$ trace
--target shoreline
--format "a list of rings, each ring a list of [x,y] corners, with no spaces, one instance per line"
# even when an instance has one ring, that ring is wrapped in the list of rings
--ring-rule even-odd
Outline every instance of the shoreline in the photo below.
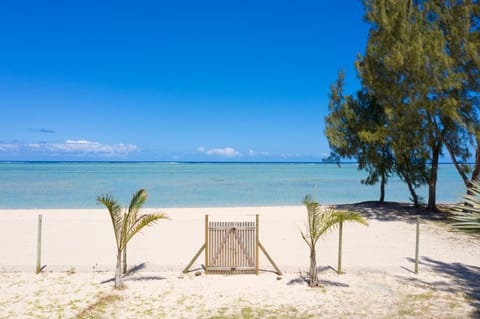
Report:
[[[146,265],[147,270],[158,271],[181,271],[204,242],[204,220],[206,214],[219,220],[240,219],[252,219],[254,215],[259,214],[259,238],[275,262],[282,270],[289,271],[307,270],[309,265],[308,248],[299,234],[306,226],[306,210],[304,206],[259,206],[255,207],[164,208],[158,209],[144,208],[143,212],[162,212],[169,216],[170,220],[161,220],[134,237],[129,244],[128,255],[129,265]],[[74,268],[78,271],[113,271],[116,251],[110,216],[105,208],[91,209],[66,209],[0,210],[0,241],[9,245],[0,245],[0,271],[33,271],[36,258],[36,247],[38,215],[43,215],[42,240],[42,263],[47,271],[64,271]],[[410,204],[388,203],[383,206],[376,206],[374,201],[336,206],[340,209],[358,210],[369,222],[369,227],[353,224],[345,224],[343,251],[345,267],[352,269],[391,269],[398,271],[411,268],[415,235],[415,217],[424,211],[414,209]],[[455,254],[464,250],[461,246],[451,249],[452,242],[459,246],[460,238],[471,238],[466,234],[449,232],[448,226],[440,222],[445,214],[441,213],[430,213],[422,216],[422,238],[420,254],[426,256],[440,255],[445,260],[473,264],[480,259],[480,253]],[[338,234],[334,230],[318,242],[318,264],[336,267]],[[260,258],[260,266],[269,270],[270,265],[265,258]],[[199,269],[204,261],[200,257],[194,265]],[[363,256],[375,255],[369,258]]]

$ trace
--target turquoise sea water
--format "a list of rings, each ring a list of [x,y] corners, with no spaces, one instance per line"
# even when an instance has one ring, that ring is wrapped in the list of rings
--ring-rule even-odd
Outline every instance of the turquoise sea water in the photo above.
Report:
[[[97,208],[96,201],[97,195],[110,193],[125,206],[129,201],[133,192],[140,188],[146,188],[150,194],[145,207],[192,207],[300,205],[305,194],[316,192],[317,201],[327,204],[360,202],[379,199],[379,186],[364,186],[359,182],[366,174],[358,171],[355,164],[344,164],[339,168],[335,164],[315,163],[181,163],[145,162],[0,162],[0,209],[17,208]],[[438,202],[458,202],[464,190],[463,183],[452,165],[443,163],[440,167],[437,195]],[[406,185],[397,178],[391,178],[386,187],[386,200],[408,202],[409,194]],[[425,188],[418,193],[427,199],[427,193]]]

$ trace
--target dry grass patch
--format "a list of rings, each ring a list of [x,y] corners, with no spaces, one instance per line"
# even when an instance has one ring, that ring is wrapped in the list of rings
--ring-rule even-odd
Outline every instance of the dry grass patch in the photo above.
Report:
[[[118,301],[124,299],[120,296],[115,294],[109,294],[107,295],[100,295],[96,301],[88,306],[75,316],[76,319],[99,318],[109,318],[110,314],[106,315],[106,308],[110,306],[114,303]]]
[[[253,319],[257,318],[274,319],[287,319],[291,318],[306,319],[314,318],[314,315],[310,314],[307,312],[303,312],[292,306],[282,306],[278,307],[270,306],[256,306],[252,307],[248,306],[235,309],[235,306],[232,306],[233,312],[230,308],[223,307],[217,310],[215,314],[210,314],[205,317],[200,318],[213,319]]]

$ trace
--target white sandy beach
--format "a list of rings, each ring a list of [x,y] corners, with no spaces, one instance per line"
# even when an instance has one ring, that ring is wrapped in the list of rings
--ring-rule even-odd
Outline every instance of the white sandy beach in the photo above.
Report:
[[[111,288],[116,252],[111,222],[105,209],[83,210],[0,210],[0,318],[22,317],[27,318],[73,317],[128,318],[146,317],[157,318],[329,318],[392,318],[475,318],[480,315],[480,253],[478,236],[452,232],[444,222],[422,219],[421,227],[419,275],[414,275],[415,221],[410,208],[399,205],[379,208],[369,204],[355,206],[368,218],[369,226],[350,224],[344,226],[343,267],[345,275],[336,275],[338,233],[334,231],[318,242],[318,261],[323,288],[309,289],[301,277],[309,268],[308,250],[299,233],[305,227],[306,211],[304,207],[179,208],[153,210],[166,213],[171,219],[160,221],[132,239],[128,247],[128,264],[135,269],[126,278],[127,289],[119,291]],[[260,240],[284,274],[280,280],[264,256],[260,258],[261,275],[219,275],[195,276],[193,271],[179,279],[181,272],[204,242],[204,217],[206,213],[213,219],[253,218],[256,213],[260,216]],[[42,251],[43,274],[35,275],[37,220],[39,213],[43,216]],[[200,270],[204,262],[203,253],[191,269]]]

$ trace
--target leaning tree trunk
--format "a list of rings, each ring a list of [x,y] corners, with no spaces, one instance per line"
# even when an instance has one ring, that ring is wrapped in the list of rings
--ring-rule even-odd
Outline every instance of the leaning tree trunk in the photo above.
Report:
[[[415,189],[409,178],[405,175],[404,174],[405,180],[405,181],[407,184],[409,191],[411,195],[411,199],[414,203],[414,207],[417,208],[419,208],[419,201],[418,196],[415,191]]]
[[[441,144],[436,144],[432,149],[432,161],[429,182],[429,193],[428,204],[427,209],[431,211],[435,211],[437,210],[436,203],[436,188],[438,172],[439,160],[440,150]]]
[[[480,137],[477,137],[477,145],[475,155],[475,162],[474,167],[471,178],[472,181],[480,181]]]
[[[123,288],[122,275],[122,267],[121,269],[122,263],[122,251],[121,249],[117,249],[117,258],[115,276],[115,283],[114,287],[117,288]]]
[[[464,169],[461,164],[462,163],[459,163],[455,156],[455,153],[453,149],[449,143],[445,143],[446,148],[450,155],[450,157],[454,166],[461,177],[464,183],[466,188],[468,188],[470,183],[470,182],[466,173]]]
[[[318,273],[316,263],[316,252],[315,247],[314,245],[310,247],[310,262],[309,281],[309,285],[310,287],[314,287],[319,286]]]
[[[475,156],[474,165],[472,173],[470,180],[464,170],[464,169],[460,163],[456,160],[455,153],[449,143],[445,143],[447,149],[450,154],[451,160],[457,170],[463,181],[467,190],[467,195],[472,195],[470,189],[471,185],[471,181],[480,181],[480,137],[476,137],[476,143]]]

